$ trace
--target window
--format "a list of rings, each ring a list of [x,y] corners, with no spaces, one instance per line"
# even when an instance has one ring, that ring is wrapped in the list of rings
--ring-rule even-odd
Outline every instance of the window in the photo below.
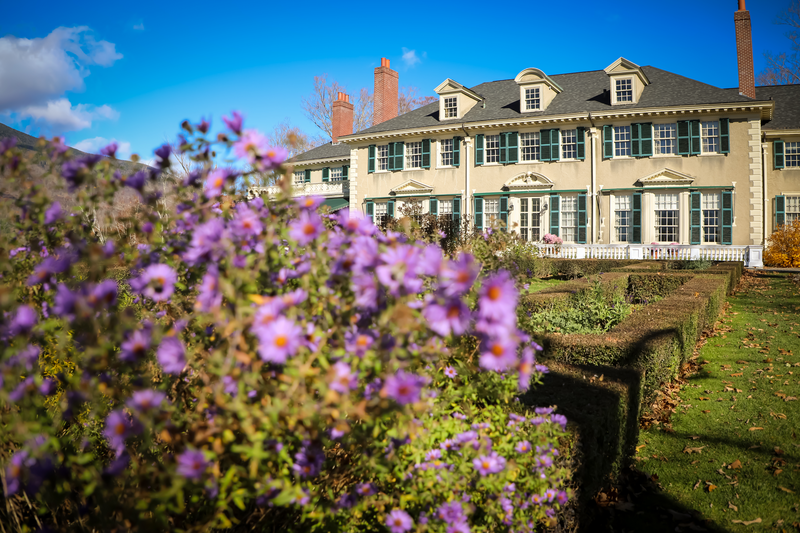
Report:
[[[561,210],[560,225],[561,238],[566,242],[573,242],[577,241],[577,196],[562,196],[560,210]]]
[[[655,219],[656,241],[664,243],[678,242],[679,216],[679,194],[655,194]]]
[[[540,158],[540,135],[538,131],[533,133],[524,133],[520,134],[521,161],[538,161]]]
[[[701,123],[701,127],[702,153],[719,153],[719,121],[705,121]]]
[[[302,171],[295,171],[293,174],[293,180],[294,184],[300,184],[304,183],[305,179],[305,171],[300,170]]]
[[[333,182],[338,182],[342,181],[343,175],[343,171],[342,167],[334,167],[330,169],[330,181]]]
[[[493,227],[499,220],[499,214],[500,200],[497,198],[492,199],[490,198],[485,198],[483,203],[484,215],[485,224],[484,227]]]
[[[614,126],[614,139],[615,157],[629,157],[631,154],[631,126]]]
[[[785,201],[785,224],[790,224],[795,220],[800,218],[800,196],[786,196]]]
[[[540,87],[536,87],[532,88],[525,88],[525,110],[527,111],[540,110],[541,103],[540,94]]]
[[[440,166],[451,166],[453,163],[453,139],[444,139],[440,141]]]
[[[422,142],[410,142],[405,144],[406,158],[406,169],[418,169],[422,167]]]
[[[540,198],[522,198],[520,201],[520,233],[523,240],[530,241],[539,241],[541,237],[540,218]]]
[[[702,198],[703,222],[703,243],[716,243],[720,242],[720,193],[703,193]]]
[[[388,171],[388,145],[383,145],[381,146],[377,146],[376,169],[378,171]]]
[[[444,118],[455,118],[458,116],[457,103],[457,97],[445,97],[444,100]]]
[[[785,167],[800,167],[800,142],[785,142],[784,147]]]
[[[617,242],[629,242],[631,235],[631,195],[626,196],[615,196],[614,214],[615,236]]]
[[[632,81],[631,77],[626,79],[615,79],[616,102],[618,103],[633,102],[633,94]]]
[[[676,124],[657,124],[653,126],[653,137],[654,155],[660,155],[675,154],[676,130]]]
[[[452,215],[453,211],[453,200],[438,200],[438,215]]]
[[[577,156],[577,131],[574,129],[570,130],[561,130],[562,159],[575,159]]]
[[[485,140],[485,163],[499,163],[499,154],[500,150],[499,143],[499,135],[486,135]]]

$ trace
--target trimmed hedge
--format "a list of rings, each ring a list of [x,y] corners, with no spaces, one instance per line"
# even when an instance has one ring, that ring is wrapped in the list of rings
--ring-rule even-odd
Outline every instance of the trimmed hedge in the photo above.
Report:
[[[660,272],[651,274],[629,274],[628,281],[627,294],[631,299],[633,303],[649,303],[659,298],[665,297],[671,294],[679,287],[695,276],[692,274],[665,274]]]
[[[541,258],[538,267],[539,271],[536,273],[536,277],[559,276],[575,278],[581,277],[585,277],[602,273],[606,273],[621,267],[642,263],[642,261],[632,260],[598,259],[563,259]]]
[[[525,312],[536,312],[551,304],[556,300],[566,299],[574,294],[590,289],[590,278],[581,278],[572,281],[545,288],[540,291],[521,297],[519,303],[519,309]],[[617,291],[626,289],[628,284],[627,280],[628,274],[624,273],[609,272],[601,275],[600,280],[604,287],[609,291]]]

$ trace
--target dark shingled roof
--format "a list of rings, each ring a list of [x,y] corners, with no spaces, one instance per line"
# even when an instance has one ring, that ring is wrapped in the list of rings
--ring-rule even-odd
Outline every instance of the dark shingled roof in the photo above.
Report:
[[[298,162],[330,158],[349,157],[351,148],[347,145],[343,143],[338,143],[334,144],[330,142],[298,155],[292,159],[292,162]]]
[[[513,79],[483,83],[470,89],[486,99],[486,106],[476,105],[460,120],[447,122],[454,123],[550,116],[586,112],[606,112],[615,110],[753,101],[748,97],[650,66],[641,67],[651,83],[644,90],[637,104],[611,106],[610,100],[610,85],[608,76],[603,70],[549,76],[563,89],[552,101],[545,111],[521,113],[519,87]],[[365,134],[442,125],[438,118],[440,104],[436,102],[359,132]]]
[[[762,129],[796,129],[800,128],[800,84],[773,86],[756,87],[756,95],[758,99],[763,100],[771,99],[775,101],[775,107],[773,115],[773,119],[763,125]]]

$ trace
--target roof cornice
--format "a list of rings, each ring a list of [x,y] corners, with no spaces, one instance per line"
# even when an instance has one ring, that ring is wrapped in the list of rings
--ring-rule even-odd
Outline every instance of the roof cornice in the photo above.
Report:
[[[800,135],[800,129],[785,129],[781,130],[777,129],[761,129],[765,137],[774,137],[795,136]]]
[[[346,156],[334,156],[326,158],[319,158],[311,160],[296,161],[294,162],[288,162],[286,163],[295,167],[306,166],[311,166],[317,164],[333,162],[340,161],[350,161],[350,155]]]

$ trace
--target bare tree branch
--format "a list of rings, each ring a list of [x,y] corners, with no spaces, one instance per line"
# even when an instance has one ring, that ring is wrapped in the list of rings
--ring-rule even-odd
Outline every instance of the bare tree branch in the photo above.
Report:
[[[399,92],[398,103],[398,115],[401,115],[430,103],[437,101],[437,97],[429,96],[423,97],[417,96],[418,88],[409,86],[401,88]]]
[[[791,43],[791,51],[780,53],[776,55],[769,52],[764,54],[768,66],[757,77],[755,82],[759,85],[778,85],[800,83],[800,0],[795,0],[786,11],[780,14],[774,24],[790,27],[785,35]]]
[[[346,88],[335,81],[327,82],[327,74],[314,77],[314,87],[311,94],[302,99],[302,106],[305,116],[315,124],[326,135],[326,140],[332,138],[332,104],[336,100],[338,91],[347,93]],[[359,131],[372,126],[372,95],[366,88],[362,88],[353,101],[354,109],[354,131]]]

